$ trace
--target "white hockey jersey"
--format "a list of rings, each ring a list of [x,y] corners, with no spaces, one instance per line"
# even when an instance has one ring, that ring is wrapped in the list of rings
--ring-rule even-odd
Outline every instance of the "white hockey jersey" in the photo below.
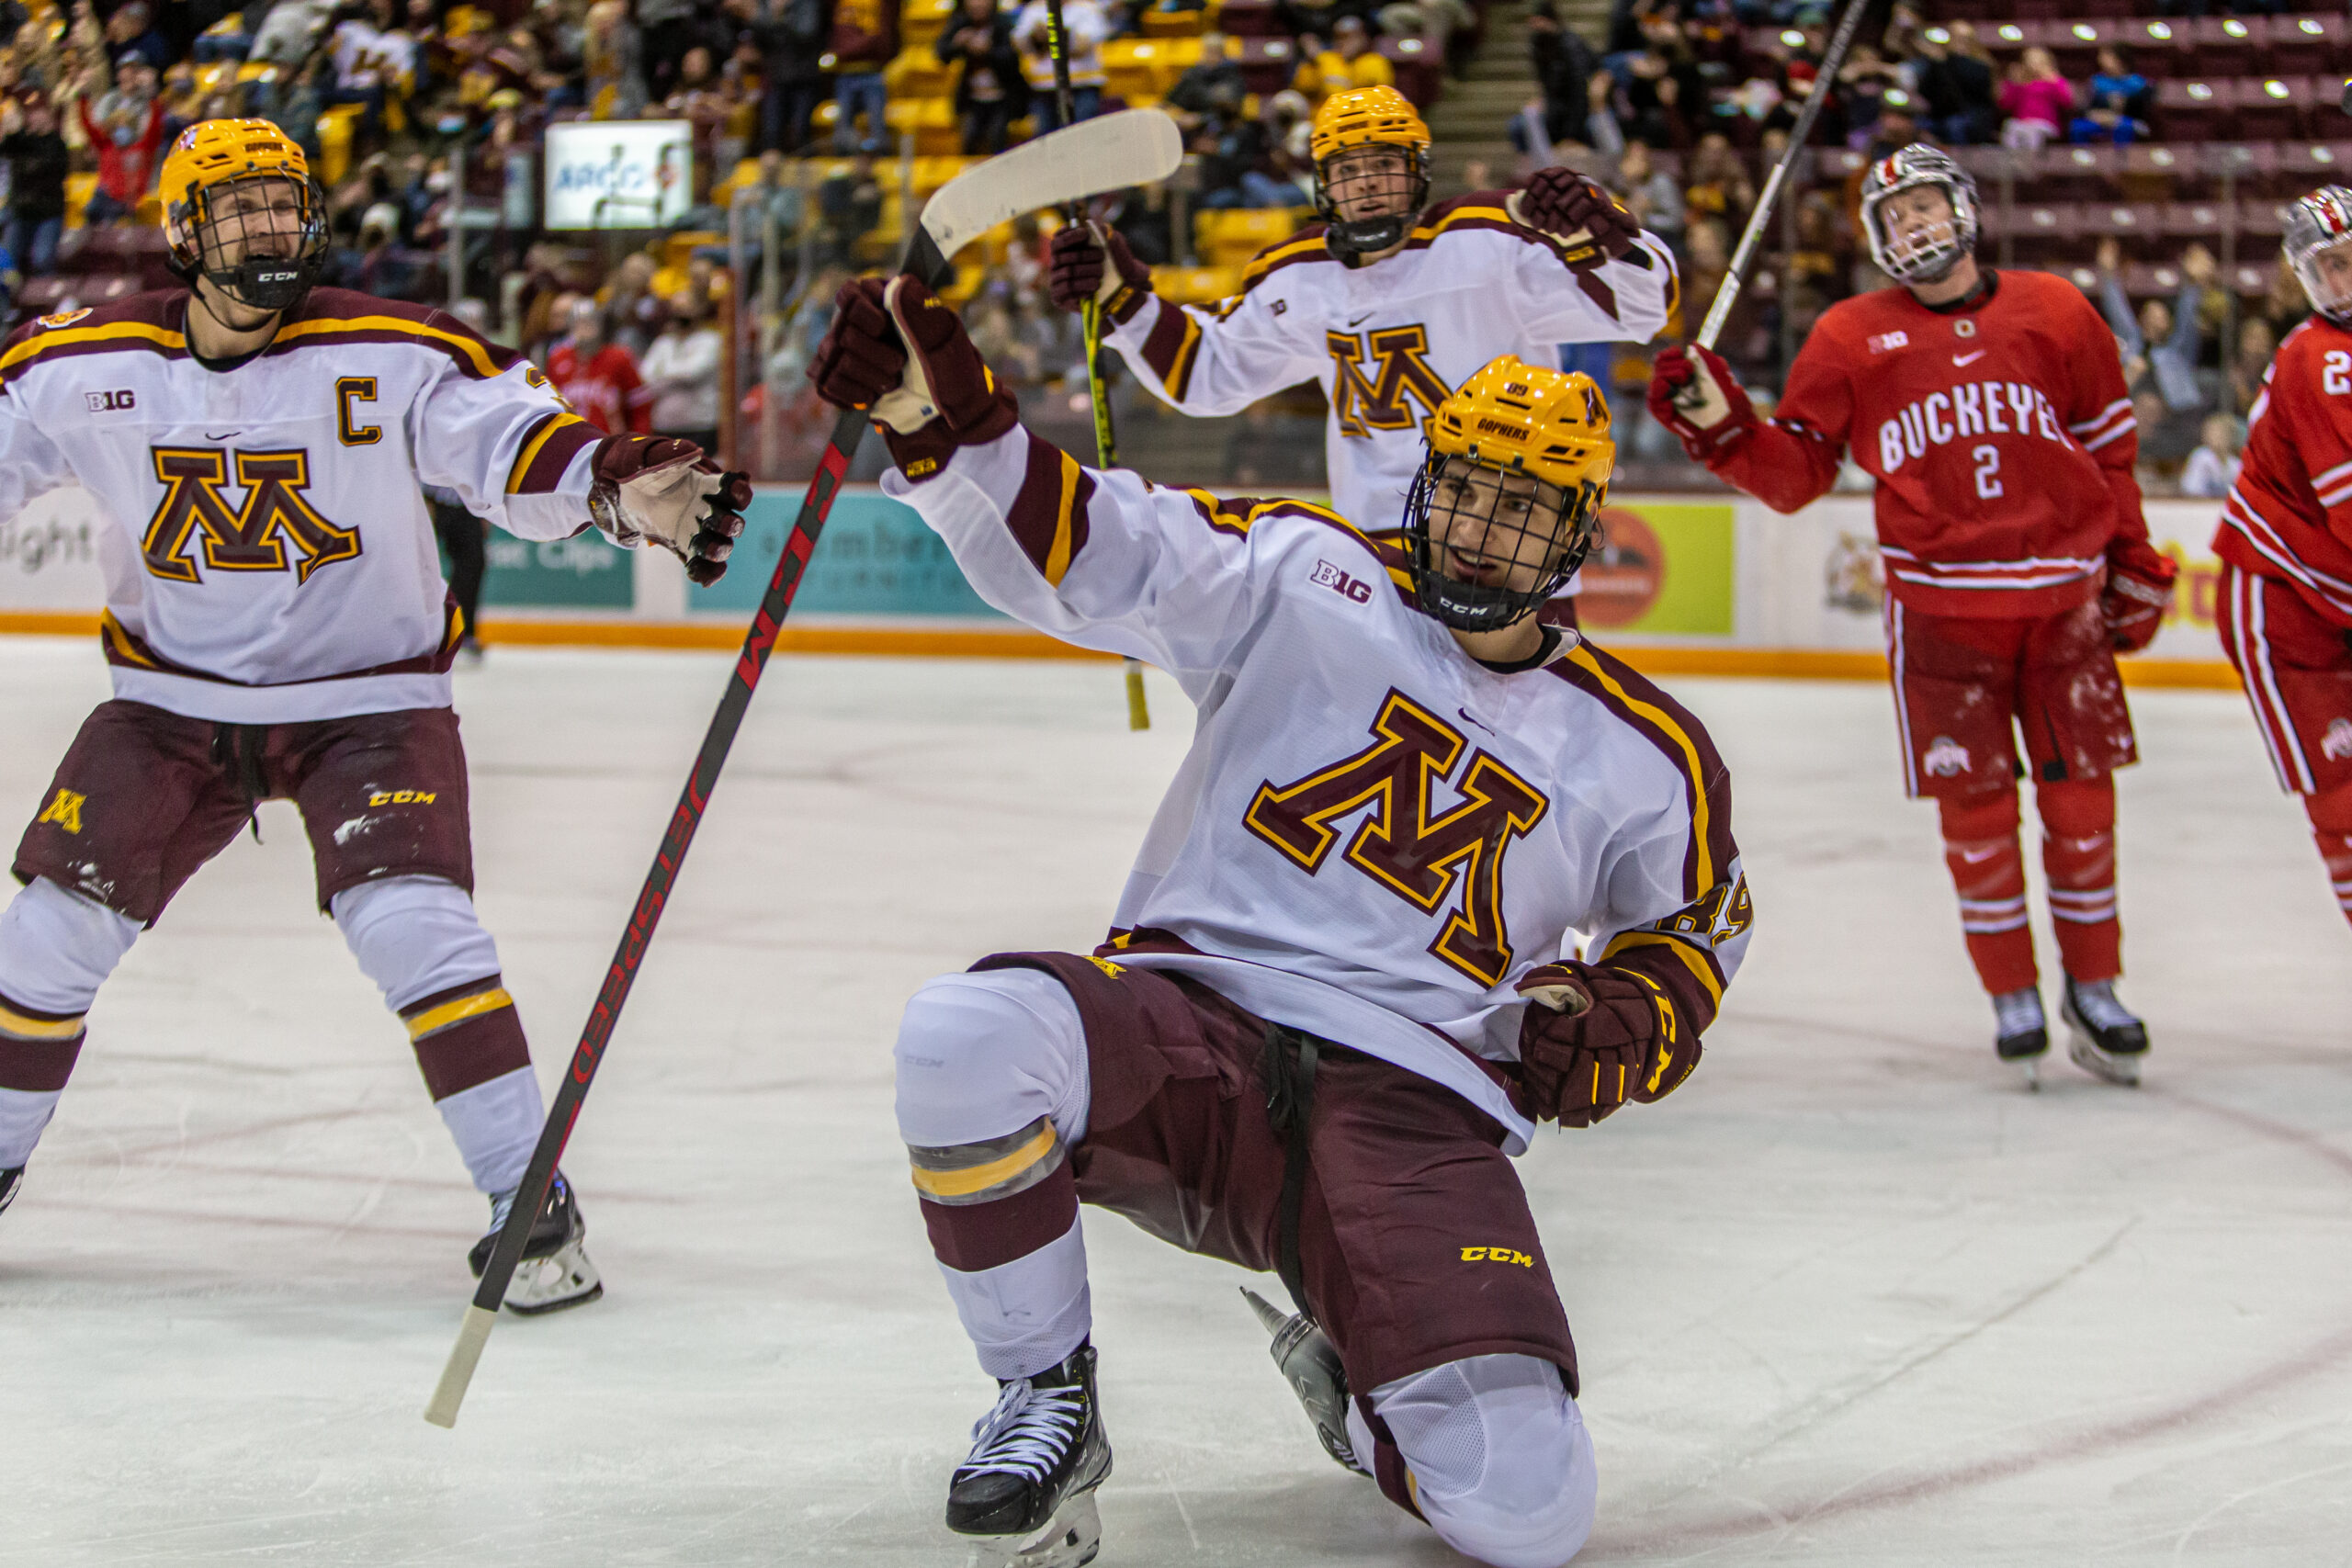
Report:
[[[1453,1089],[1499,1119],[1519,1153],[1532,1127],[1505,1087],[1525,1005],[1511,988],[1529,968],[1569,956],[1639,971],[1665,991],[1685,1039],[1711,1022],[1748,942],[1749,902],[1730,827],[1728,778],[1703,729],[1657,687],[1572,633],[1547,662],[1507,672],[1481,664],[1415,602],[1400,553],[1323,509],[1291,501],[1228,501],[1090,468],[1018,429],[989,445],[960,450],[943,472],[917,485],[892,470],[883,488],[915,507],[989,604],[1073,644],[1148,659],[1171,672],[1199,709],[1196,739],[1153,823],[1120,903],[1110,960],[1189,973],[1250,1010],[1370,1053]]]
[[[1466,196],[1429,209],[1400,253],[1370,265],[1351,267],[1330,254],[1320,222],[1264,251],[1247,266],[1241,293],[1212,307],[1177,306],[1140,292],[1114,305],[1125,314],[1106,335],[1146,387],[1183,412],[1205,416],[1232,414],[1287,386],[1316,379],[1328,396],[1327,468],[1334,511],[1374,532],[1398,525],[1407,491],[1422,460],[1426,420],[1474,372],[1506,353],[1537,365],[1555,366],[1561,343],[1650,340],[1679,307],[1679,279],[1668,245],[1645,231],[1626,256],[1584,272],[1571,270],[1553,237],[1512,220],[1498,191]]]
[[[603,434],[572,414],[538,370],[440,311],[322,288],[288,317],[265,352],[225,371],[208,368],[188,352],[184,288],[140,295],[99,310],[66,312],[28,324],[0,348],[0,517],[13,515],[36,495],[77,481],[94,494],[112,520],[100,549],[108,584],[103,637],[117,695],[197,718],[242,723],[291,722],[450,704],[449,667],[458,637],[420,484],[447,487],[473,512],[527,539],[562,539],[587,526],[588,450]]]

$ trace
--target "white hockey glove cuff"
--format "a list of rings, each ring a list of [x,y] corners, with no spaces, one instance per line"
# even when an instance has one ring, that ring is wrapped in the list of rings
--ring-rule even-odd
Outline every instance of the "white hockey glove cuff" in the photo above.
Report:
[[[595,526],[616,544],[631,548],[650,541],[669,549],[685,563],[690,579],[702,585],[717,581],[743,526],[742,508],[750,503],[751,489],[746,474],[721,472],[694,443],[671,438],[619,435],[606,437],[594,450],[589,509]]]

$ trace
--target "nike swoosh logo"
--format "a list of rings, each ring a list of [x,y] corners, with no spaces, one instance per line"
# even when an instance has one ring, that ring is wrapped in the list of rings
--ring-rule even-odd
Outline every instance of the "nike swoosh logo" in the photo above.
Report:
[[[1954,367],[1964,367],[1984,356],[1987,351],[1978,350],[1965,355],[1954,355],[1952,360]]]
[[[1467,709],[1457,706],[1457,713],[1466,721],[1485,730],[1491,735],[1498,733],[1470,714]]]
[[[1351,320],[1345,324],[1351,329],[1356,327],[1368,319],[1373,312],[1368,311]]]
[[[1964,863],[1974,864],[1988,859],[1999,852],[1998,848],[1981,850],[1961,850],[1960,855]]]
[[[230,432],[218,434],[210,433],[206,433],[206,440],[224,440],[242,433],[237,429],[233,429]]]

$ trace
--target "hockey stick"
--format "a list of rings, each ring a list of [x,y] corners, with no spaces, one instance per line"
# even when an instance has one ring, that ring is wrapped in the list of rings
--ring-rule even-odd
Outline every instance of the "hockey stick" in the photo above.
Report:
[[[435,1426],[452,1427],[581,1109],[808,562],[869,422],[866,412],[844,410],[833,429],[608,969],[521,1183],[424,1416]],[[1103,117],[1034,141],[962,175],[933,195],[897,268],[935,288],[953,276],[953,256],[987,229],[1025,212],[1117,188],[1168,178],[1182,162],[1182,137],[1168,117],[1148,109]]]
[[[1116,465],[1116,441],[1100,365],[1102,340],[1101,303],[1090,297],[1081,307],[1081,336],[1090,406],[1097,447],[1097,468],[1107,470]],[[1047,46],[1054,74],[1057,120],[1066,127],[1073,123],[1074,98],[1061,0],[1047,0],[1046,12]],[[1141,660],[1127,655],[1123,663],[1131,731],[1149,728],[1149,716]],[[1075,202],[1066,209],[1067,221],[1083,224],[1086,214]]]
[[[1811,130],[1827,96],[1868,5],[1868,0],[1848,0],[1846,10],[1827,45],[1813,85],[1791,130],[1789,144],[1774,166],[1745,229],[1695,341],[1699,347],[1712,350],[1743,289],[1746,272],[1792,163],[1804,150]],[[1696,399],[1695,383],[1677,396]]]

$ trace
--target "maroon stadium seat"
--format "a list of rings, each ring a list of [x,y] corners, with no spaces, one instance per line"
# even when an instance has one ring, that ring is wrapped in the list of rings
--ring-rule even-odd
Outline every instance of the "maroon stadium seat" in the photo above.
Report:
[[[2301,135],[2306,119],[2317,122],[2314,95],[2310,78],[2303,76],[2241,77],[2234,85],[2237,100],[2236,135],[2248,140],[2277,141]]]
[[[2266,35],[2267,69],[2283,73],[2320,75],[2338,72],[2347,62],[2347,28],[2346,17],[2340,12],[2331,15],[2278,16],[2261,19],[2261,28]]]
[[[2175,23],[2176,28],[2187,27],[2197,72],[2211,75],[2233,75],[2263,69],[2262,39],[2256,30],[2261,18],[2210,17]]]
[[[2275,194],[2292,198],[2325,185],[2352,185],[2352,142],[2295,142],[2282,144],[2277,149],[2279,177]]]
[[[2194,148],[2160,143],[2136,143],[2122,150],[2122,187],[2132,199],[2165,199],[2203,193],[2203,174]]]
[[[1240,39],[1234,57],[1250,91],[1264,97],[1287,87],[1297,68],[1296,45],[1287,38],[1257,36]]]
[[[2134,204],[2117,202],[2087,202],[2076,206],[2077,226],[2094,247],[2100,239],[2113,238],[2121,243],[2127,255],[2154,261],[2170,254],[2174,245],[2165,238],[2162,209],[2155,204]]]
[[[2161,209],[2161,231],[2169,243],[2184,245],[2192,241],[2200,241],[2211,247],[2217,243],[2225,222],[2226,210],[2221,202],[2210,200],[2171,203]]]
[[[2231,194],[2245,195],[2278,192],[2279,161],[2278,143],[2266,141],[2212,142],[2196,150],[2205,175],[2204,194],[2216,197]]]
[[[1238,38],[1283,36],[1283,29],[1273,0],[1227,0],[1218,15],[1218,27],[1227,36]]]
[[[2045,148],[2036,158],[2032,173],[2034,196],[2039,199],[2067,201],[2097,201],[2113,199],[2119,191],[2124,150],[2105,146],[2050,146]]]
[[[2201,75],[2188,79],[2173,78],[2158,84],[2154,115],[2154,128],[2160,139],[2172,141],[2217,140],[2234,133],[2236,101],[2233,82],[2222,77]]]
[[[2012,253],[2018,262],[2033,264],[2089,259],[2092,243],[2083,231],[2072,205],[2020,202],[2009,212],[1992,206],[1986,212],[1984,226],[1996,249]]]

